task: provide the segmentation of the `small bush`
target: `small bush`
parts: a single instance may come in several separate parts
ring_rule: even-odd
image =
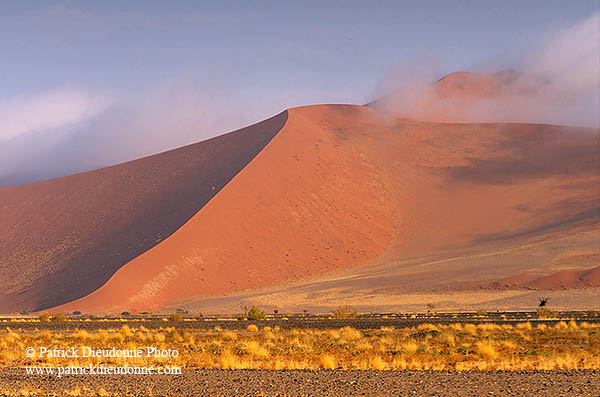
[[[258,327],[256,325],[250,324],[249,326],[248,324],[247,331],[252,332],[258,332]]]
[[[43,313],[39,315],[39,320],[42,322],[48,322],[50,321],[50,317],[48,313]]]
[[[384,370],[386,367],[386,365],[384,361],[379,356],[375,356],[371,361],[371,365],[372,369],[377,370]]]
[[[537,315],[539,319],[545,319],[550,317],[552,313],[551,312],[550,310],[543,308],[538,308],[537,311]]]
[[[531,330],[532,328],[532,326],[530,322],[528,321],[529,322],[518,323],[516,326],[517,329],[524,330]]]
[[[67,320],[67,318],[65,314],[61,313],[57,313],[51,317],[51,321],[56,322],[63,322]]]
[[[465,324],[463,328],[463,331],[467,334],[473,336],[477,335],[477,327],[473,324]]]
[[[248,312],[246,316],[248,320],[264,320],[265,316],[265,312],[256,307],[252,307]]]
[[[424,331],[426,330],[420,330],[415,333],[411,334],[410,337],[417,339],[425,339],[429,336],[434,337],[438,337],[441,333],[440,331],[434,330]]]
[[[175,322],[177,322],[182,321],[182,317],[181,314],[177,313],[173,313],[169,316],[169,320]]]
[[[403,344],[402,348],[406,353],[413,354],[417,352],[419,346],[416,344],[412,342],[408,342],[408,343]]]
[[[569,329],[568,328],[568,324],[563,321],[559,321],[559,322],[555,324],[554,329],[561,330]]]
[[[325,355],[321,356],[320,363],[321,368],[326,369],[335,369],[336,367],[335,357],[331,355],[327,354],[323,354]]]
[[[357,316],[357,312],[352,305],[343,305],[343,306],[339,306],[337,309],[332,312],[332,317],[338,319],[343,319],[354,318]]]
[[[498,355],[492,344],[488,342],[482,342],[484,341],[480,342],[477,342],[476,346],[480,355],[486,359],[490,360],[496,358]]]

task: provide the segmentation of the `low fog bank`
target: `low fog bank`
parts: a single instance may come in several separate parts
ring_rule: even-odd
[[[143,157],[207,139],[260,121],[281,111],[280,104],[283,98],[262,102],[233,96],[214,87],[208,88],[190,80],[167,82],[139,95],[121,95],[118,101],[111,101],[109,97],[102,101],[103,106],[94,108],[80,117],[56,117],[40,118],[39,126],[46,127],[41,129],[22,127],[23,134],[15,126],[15,136],[0,137],[0,187],[19,185],[90,170]],[[53,95],[50,112],[57,108],[85,109],[85,94],[80,94],[79,101],[65,100],[59,95]],[[35,114],[48,108],[36,99],[18,104],[25,121],[28,114]]]
[[[517,60],[508,70],[505,64],[488,65],[486,69],[475,73],[458,73],[449,75],[440,80],[440,62],[434,59],[427,59],[414,64],[402,64],[392,69],[379,85],[375,97],[381,98],[370,105],[396,116],[442,121],[489,122],[518,122],[560,124],[599,128],[600,121],[600,13],[596,13],[565,30],[556,33],[527,55]]]

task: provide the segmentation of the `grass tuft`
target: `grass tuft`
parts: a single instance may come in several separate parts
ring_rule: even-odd
[[[342,306],[338,306],[338,308],[332,312],[332,317],[336,319],[343,319],[354,318],[357,316],[357,312],[353,306],[349,305],[344,305]]]

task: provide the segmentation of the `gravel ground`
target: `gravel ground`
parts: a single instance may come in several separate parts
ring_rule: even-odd
[[[253,396],[257,395],[278,396],[343,396],[354,395],[377,396],[540,396],[589,396],[598,397],[600,393],[600,371],[595,370],[577,371],[544,371],[486,372],[475,371],[461,372],[431,371],[336,371],[320,370],[316,371],[294,370],[271,371],[267,370],[188,370],[177,376],[106,376],[100,377],[66,376],[61,378],[44,376],[25,376],[23,369],[5,369],[0,369],[0,391],[9,393],[29,387],[60,394],[80,387],[83,395],[93,395],[103,388],[111,395],[198,396]],[[84,390],[91,390],[88,394]]]

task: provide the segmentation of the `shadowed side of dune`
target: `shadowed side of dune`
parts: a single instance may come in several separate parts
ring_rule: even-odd
[[[61,304],[84,296],[100,287],[123,265],[167,238],[177,230],[205,205],[261,151],[286,123],[288,111],[249,127],[198,143],[156,155],[98,170],[28,185],[0,189],[0,312],[43,309]]]
[[[174,300],[199,295],[205,296],[260,287],[326,273],[341,268],[364,263],[381,254],[394,235],[395,203],[386,180],[370,159],[352,146],[349,140],[363,133],[361,128],[345,131],[346,126],[356,126],[369,119],[370,110],[356,106],[323,106],[290,109],[288,122],[278,135],[210,202],[187,223],[169,238],[124,266],[100,289],[79,300],[55,309],[65,311],[79,310],[88,312],[155,311]]]

